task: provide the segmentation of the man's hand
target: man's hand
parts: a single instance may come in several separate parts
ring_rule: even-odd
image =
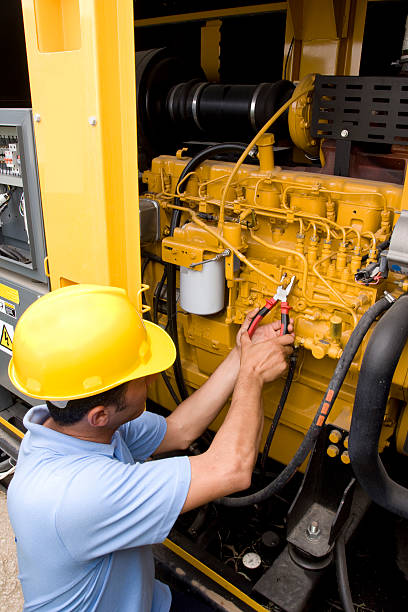
[[[252,336],[252,342],[256,344],[256,343],[280,336],[281,325],[281,321],[272,321],[274,322],[264,325],[259,325]],[[239,349],[241,345],[241,339],[242,333],[247,331],[253,318],[255,317],[260,308],[256,308],[248,313],[236,336],[236,343]],[[293,335],[294,328],[293,325],[293,319],[290,319],[290,323],[288,327],[289,334]]]
[[[243,375],[256,378],[262,386],[265,382],[271,382],[280,376],[286,371],[289,358],[293,351],[292,345],[294,341],[293,334],[287,334],[283,336],[276,335],[265,340],[261,340],[255,343],[249,337],[247,331],[242,331],[240,338],[241,348],[240,378]]]
[[[262,388],[264,383],[272,381],[284,373],[287,367],[287,361],[293,350],[294,335],[290,334],[279,336],[280,322],[264,326],[250,339],[246,330],[254,313],[250,313],[238,334],[239,348],[232,350],[227,360],[232,358],[235,363],[240,353],[240,364],[230,408],[209,449],[201,455],[190,457],[191,473],[191,484],[182,512],[186,512],[215,498],[249,488],[251,481],[251,475],[256,461],[263,428]],[[225,368],[215,386],[223,384],[222,377],[229,376]],[[188,410],[190,420],[192,411]],[[258,332],[256,341],[253,340]]]

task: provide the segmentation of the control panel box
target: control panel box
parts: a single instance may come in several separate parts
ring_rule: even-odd
[[[31,109],[0,109],[0,269],[10,270],[30,279],[47,283],[44,262],[46,256],[40,194]]]

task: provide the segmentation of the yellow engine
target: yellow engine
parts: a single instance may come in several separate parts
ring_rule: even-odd
[[[280,168],[274,165],[273,136],[267,133],[258,142],[259,165],[242,164],[228,187],[235,163],[207,160],[183,177],[182,173],[188,161],[180,150],[176,156],[161,156],[154,159],[150,170],[144,172],[143,179],[147,186],[145,197],[154,200],[160,207],[162,240],[161,251],[162,260],[180,267],[179,294],[179,341],[186,384],[193,389],[199,387],[234,344],[236,331],[248,312],[261,306],[274,294],[282,276],[297,278],[289,298],[299,355],[294,381],[271,450],[271,456],[284,464],[289,461],[311,423],[334,368],[358,320],[385,290],[394,291],[404,276],[391,271],[386,280],[381,273],[381,247],[388,240],[401,211],[402,187],[398,185]],[[331,423],[348,430],[359,367],[364,350],[364,345],[357,354],[330,418]],[[381,439],[381,448],[395,429],[405,396],[407,369],[401,365],[396,372]],[[265,435],[277,406],[283,382],[278,381],[266,387],[264,401],[266,420]],[[152,398],[169,409],[173,407],[164,389],[158,384]],[[398,448],[402,450],[407,433],[406,426],[400,426],[398,434]],[[349,461],[347,449],[339,447],[333,454],[341,453],[345,464]],[[359,271],[367,267],[375,272],[367,281]],[[153,288],[159,279],[148,275],[147,282]],[[180,220],[171,231],[172,220],[178,210]],[[166,314],[160,314],[157,321],[166,325]]]

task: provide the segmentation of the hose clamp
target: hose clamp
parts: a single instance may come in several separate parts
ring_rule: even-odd
[[[202,91],[208,84],[207,82],[203,82],[198,85],[194,93],[194,94],[191,106],[193,118],[196,125],[201,131],[204,131],[201,125],[200,124],[198,117],[197,107],[198,105],[199,97]]]
[[[174,100],[175,94],[177,90],[178,89],[186,83],[179,83],[173,87],[170,93],[170,95],[167,102],[167,109],[172,120],[175,123],[176,119],[174,111]]]
[[[392,304],[392,303],[396,302],[396,298],[389,293],[390,292],[384,291],[384,296],[386,300]]]
[[[259,131],[256,124],[255,113],[257,100],[259,96],[259,94],[261,90],[267,83],[260,83],[256,88],[253,93],[250,105],[250,122],[252,127],[255,132]]]

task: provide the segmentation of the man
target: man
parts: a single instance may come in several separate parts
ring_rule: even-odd
[[[27,309],[16,326],[9,376],[16,388],[29,396],[46,401],[46,405],[33,407],[26,415],[24,423],[28,431],[22,443],[16,471],[8,493],[9,514],[16,536],[20,575],[27,611],[169,612],[172,597],[168,587],[155,580],[153,558],[150,545],[165,539],[179,514],[218,498],[248,488],[257,455],[263,423],[261,392],[264,383],[275,379],[285,371],[293,340],[292,334],[279,337],[279,324],[263,326],[250,341],[246,330],[249,318],[238,333],[237,345],[204,385],[180,405],[167,419],[144,411],[147,388],[154,374],[170,367],[175,357],[174,345],[165,331],[149,322],[143,322],[122,289],[87,285],[77,285],[55,291],[41,298]],[[186,448],[202,434],[224,406],[233,391],[231,406],[208,451],[199,456],[183,456],[145,462],[149,456]]]

